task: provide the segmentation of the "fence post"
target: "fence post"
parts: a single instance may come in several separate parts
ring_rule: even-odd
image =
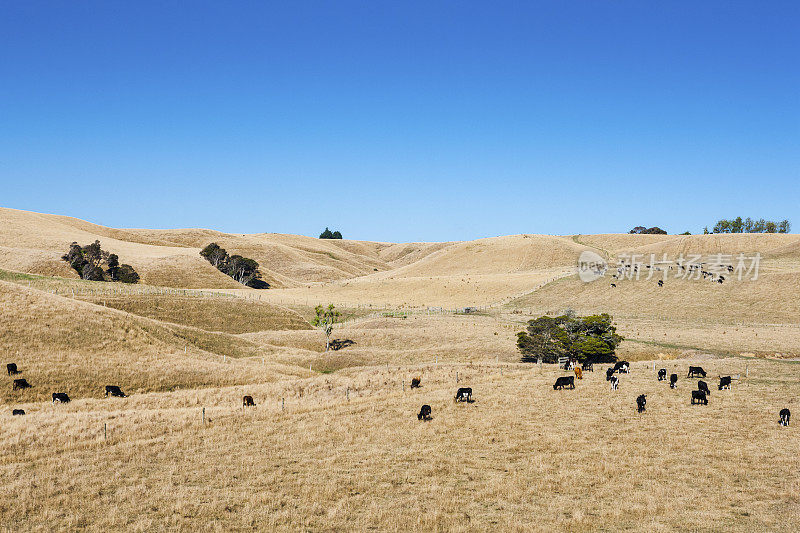
[[[107,440],[107,423],[104,423],[104,440],[108,441]]]
[[[346,392],[346,397],[349,402],[349,387],[347,387]]]
[[[459,381],[459,374],[460,373],[456,372],[456,382],[458,385]]]
[[[204,425],[205,423],[205,407],[203,407],[202,410],[202,421]]]
[[[282,397],[281,405],[282,413],[284,410],[285,398]]]

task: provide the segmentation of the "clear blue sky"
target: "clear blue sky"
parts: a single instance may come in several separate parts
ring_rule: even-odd
[[[800,232],[800,2],[709,1],[395,2],[297,1],[283,2],[49,2],[0,0],[0,206],[70,215],[115,227],[207,227],[232,232],[283,232],[316,236],[327,225],[350,238],[397,241],[468,239],[506,234],[624,232],[636,225],[658,225],[671,232],[700,231],[719,218],[739,215],[791,220]]]

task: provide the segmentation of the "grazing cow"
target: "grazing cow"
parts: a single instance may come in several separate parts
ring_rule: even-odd
[[[783,408],[779,413],[779,424],[782,426],[789,426],[790,416],[791,414],[789,409],[787,408]]]
[[[7,371],[9,376],[18,374],[21,372],[17,369],[17,365],[14,363],[9,363],[5,366],[7,366]]]
[[[629,373],[630,369],[630,363],[626,361],[619,361],[617,362],[616,362],[613,368],[613,372],[628,373]]]
[[[13,382],[12,386],[12,390],[21,390],[25,389],[30,388],[33,386],[29,384],[26,379],[14,379]]]
[[[422,406],[420,411],[418,415],[418,420],[423,420],[427,421],[431,420],[431,406],[426,404]]]
[[[582,369],[576,366],[574,369],[575,377],[580,380],[581,378],[582,380]]]
[[[471,401],[472,393],[472,389],[467,387],[462,387],[457,390],[454,400],[458,402],[464,401],[470,403]]]
[[[677,374],[674,373],[670,375],[670,388],[675,389],[678,378]]]
[[[643,413],[645,410],[646,400],[646,396],[647,395],[643,394],[638,396],[636,400],[638,413]]]
[[[718,388],[719,390],[723,390],[723,388],[730,389],[731,387],[731,377],[729,376],[723,376],[725,377],[720,377],[720,382]]]
[[[592,371],[593,373],[593,361],[592,361],[588,359],[582,363],[581,367],[583,371]]]
[[[702,377],[706,377],[706,373],[701,366],[689,366],[687,377],[688,378],[697,377],[695,376],[700,375]]]
[[[53,393],[52,396],[52,403],[56,403],[57,402],[62,403],[66,403],[70,402],[70,399],[67,393]]]
[[[13,409],[12,412],[12,416],[18,416],[25,415],[25,411],[22,409]]]
[[[699,381],[698,382],[698,390],[703,391],[707,396],[710,395],[710,391],[706,382],[705,382],[701,380]]]
[[[419,388],[421,385],[421,378],[417,377],[415,378],[413,378],[411,382],[411,388]]]
[[[562,389],[566,386],[568,386],[572,389],[576,388],[575,387],[574,382],[574,376],[561,376],[563,377],[558,377],[553,387],[554,390]]]
[[[708,401],[706,395],[703,391],[699,390],[691,391],[691,404],[696,404],[694,403],[700,404],[707,405]]]
[[[615,288],[616,286],[616,284],[615,283],[611,283],[610,286]]]
[[[107,397],[110,395],[115,397],[119,397],[124,398],[128,396],[122,392],[119,386],[107,385],[105,388],[105,396]]]
[[[619,385],[619,378],[615,376],[611,376],[610,381],[612,390],[617,390]]]
[[[667,372],[665,368],[661,368],[663,369],[659,369],[657,376],[658,377],[658,381],[666,380],[667,374]]]
[[[242,401],[242,405],[243,409],[246,407],[255,407],[256,405],[254,402],[253,397],[249,395],[244,395]]]
[[[610,381],[613,376],[614,372],[614,369],[610,367],[609,367],[606,372],[606,377],[607,381]]]
[[[663,280],[658,280],[658,285],[659,287],[663,287]]]

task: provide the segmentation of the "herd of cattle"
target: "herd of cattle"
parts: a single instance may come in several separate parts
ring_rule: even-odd
[[[554,391],[566,388],[575,389],[575,379],[582,379],[584,371],[593,371],[593,362],[586,360],[579,368],[575,360],[569,360],[564,364],[564,369],[574,371],[575,376],[562,376],[557,378],[553,386]],[[613,374],[630,374],[630,363],[626,361],[617,361],[613,367],[609,367],[606,372],[606,379],[611,385],[611,390],[618,390],[620,379]],[[691,390],[691,404],[708,405],[708,397],[711,393],[705,381],[697,380],[697,390]],[[457,390],[454,401],[472,403],[472,389],[468,387],[462,387]],[[128,397],[118,386],[108,384],[105,388],[105,396]],[[12,390],[24,390],[33,386],[24,378],[13,378]],[[701,377],[705,378],[707,374],[701,366],[689,366],[687,378]],[[789,408],[782,408],[779,413],[779,425],[788,427],[791,414]],[[432,419],[430,404],[423,404],[418,415],[418,419],[427,421]],[[52,397],[53,404],[70,402],[69,394],[62,392],[53,392]],[[637,413],[644,413],[646,405],[646,394],[641,394],[636,399]],[[731,376],[720,376],[718,390],[731,389]],[[15,363],[7,363],[7,371],[9,376],[15,376],[22,373]],[[242,400],[242,408],[252,407],[256,405],[252,396],[246,394]],[[658,382],[667,380],[667,371],[664,367],[657,371],[657,378]],[[670,389],[676,389],[678,377],[674,372],[669,378]],[[414,377],[411,382],[411,389],[421,388],[421,377]],[[12,416],[25,415],[25,411],[21,409],[12,409]]]
[[[12,384],[12,391],[23,390],[33,387],[25,378],[14,378]],[[122,392],[119,386],[111,385],[105,386],[105,397],[112,396],[124,398],[128,396]],[[53,404],[58,403],[69,403],[70,399],[67,393],[61,392],[52,392],[52,400]],[[9,376],[14,376],[22,374],[15,363],[7,363],[7,372]],[[19,416],[27,414],[23,409],[12,409],[12,416]]]

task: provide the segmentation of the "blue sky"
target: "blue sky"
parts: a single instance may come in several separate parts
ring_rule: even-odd
[[[657,225],[671,232],[698,231],[722,217],[789,218],[800,231],[800,7],[797,2],[645,2],[638,0],[523,2],[45,2],[0,2],[0,206],[70,215],[115,227],[205,227],[240,233],[275,232],[317,235],[327,225],[349,238],[387,241],[454,240],[518,233],[578,233],[625,232],[635,225]]]

